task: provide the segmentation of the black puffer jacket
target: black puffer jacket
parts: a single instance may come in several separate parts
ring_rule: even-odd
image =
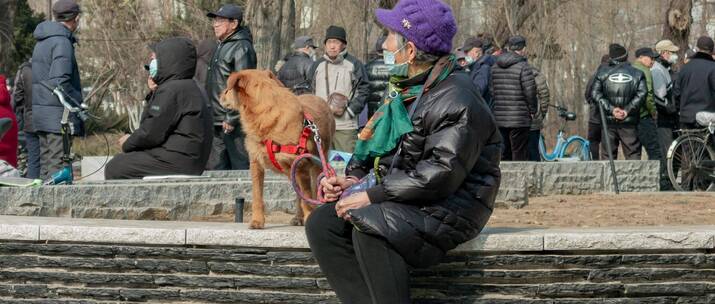
[[[527,62],[526,58],[517,54],[512,52],[508,52],[498,57],[496,63],[492,68],[491,72],[492,74],[490,88],[492,92],[494,106],[493,111],[498,126],[504,128],[516,128],[531,127],[531,116],[537,113],[538,104],[535,78]]]
[[[277,76],[280,81],[295,94],[305,94],[310,92],[310,75],[309,77],[310,70],[314,62],[309,55],[303,52],[294,52],[284,59],[285,63],[278,72]]]
[[[412,119],[415,130],[405,136],[400,160],[393,171],[382,179],[382,184],[368,190],[368,195],[373,205],[350,211],[352,221],[360,231],[385,237],[411,266],[424,267],[438,263],[448,251],[478,235],[489,219],[500,182],[501,137],[489,109],[472,83],[468,74],[458,70],[423,96]],[[362,177],[372,165],[373,159],[362,162],[353,159],[348,168],[348,174]],[[389,166],[391,156],[381,160],[381,166]],[[419,83],[424,81],[426,75],[408,81]]]
[[[213,55],[208,70],[208,74],[206,82],[206,91],[211,103],[213,109],[214,125],[219,125],[225,121],[235,127],[238,126],[240,121],[238,112],[223,108],[220,104],[220,96],[225,89],[227,80],[231,73],[240,71],[244,69],[255,69],[257,65],[257,60],[252,40],[252,36],[248,27],[242,26],[233,34],[220,42]]]
[[[613,61],[607,66],[601,66],[598,70],[593,84],[592,99],[603,107],[607,122],[612,125],[634,125],[638,123],[640,114],[640,107],[645,101],[647,93],[646,79],[644,73],[633,67],[627,62],[617,62]],[[621,121],[615,119],[612,112],[615,107],[621,108],[628,113],[626,119]]]
[[[368,118],[372,116],[379,107],[382,104],[389,80],[391,66],[384,64],[383,58],[379,58],[370,61],[365,67],[368,75],[370,92],[367,100],[368,114]]]
[[[155,92],[149,95],[142,116],[139,128],[126,140],[122,147],[123,152],[144,151],[176,168],[176,174],[187,174],[196,175],[202,173],[209,156],[213,139],[212,116],[208,103],[197,82],[193,79],[196,62],[196,51],[190,40],[183,38],[169,38],[152,47],[157,56],[158,72],[154,79],[158,87]]]

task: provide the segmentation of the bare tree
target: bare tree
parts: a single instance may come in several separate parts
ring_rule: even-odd
[[[688,48],[688,43],[692,21],[691,11],[693,6],[692,0],[671,0],[668,8],[665,14],[665,22],[663,26],[663,39],[669,39],[680,48],[680,52],[681,59],[683,54]],[[703,9],[705,12],[707,9]]]
[[[14,46],[13,25],[15,9],[15,1],[11,0],[0,0],[0,74],[9,74],[13,72],[7,68],[13,65],[11,63],[12,59],[12,55],[14,51]]]
[[[254,38],[254,47],[256,50],[259,68],[267,69],[272,67],[281,57],[283,52],[291,49],[291,44],[295,37],[295,27],[296,13],[294,0],[276,0],[272,1],[250,0],[246,4],[246,21],[250,25]]]

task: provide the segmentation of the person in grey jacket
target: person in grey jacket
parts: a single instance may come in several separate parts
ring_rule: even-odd
[[[335,113],[336,131],[333,142],[333,148],[342,151],[352,153],[357,139],[358,121],[358,116],[362,111],[370,92],[368,76],[362,62],[347,52],[347,35],[344,28],[336,26],[330,26],[327,30],[324,42],[325,48],[325,55],[314,63],[309,74],[311,76],[312,92],[327,101],[329,96],[334,93],[340,93],[349,99],[342,113]]]
[[[214,125],[214,136],[212,152],[206,169],[212,170],[249,169],[248,155],[244,145],[244,135],[242,131],[238,112],[221,107],[220,100],[221,95],[225,89],[227,80],[231,73],[247,69],[255,69],[257,65],[256,53],[253,47],[252,36],[248,27],[243,25],[243,12],[240,7],[232,4],[226,4],[217,11],[206,15],[213,20],[214,33],[219,42],[209,65],[206,83],[206,91],[213,109]]]
[[[44,179],[62,168],[61,158],[63,151],[61,129],[60,123],[64,108],[58,99],[47,86],[54,89],[58,87],[68,96],[77,103],[82,103],[80,76],[76,59],[74,45],[77,41],[73,34],[79,25],[80,7],[72,0],[58,0],[53,6],[52,11],[56,21],[46,21],[39,24],[33,34],[37,42],[34,48],[32,58],[32,90],[33,94],[32,103],[33,126],[39,138],[41,155],[40,159],[41,167],[40,177]],[[77,115],[71,113],[70,120],[74,136],[80,136],[84,134],[83,124]]]

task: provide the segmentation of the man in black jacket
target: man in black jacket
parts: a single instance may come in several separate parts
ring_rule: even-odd
[[[37,42],[33,51],[32,60],[32,114],[33,118],[32,125],[39,138],[41,157],[41,167],[40,178],[44,179],[62,168],[62,160],[63,148],[60,122],[64,108],[58,99],[47,86],[53,89],[60,88],[65,94],[78,103],[82,103],[83,98],[81,90],[80,76],[76,59],[74,45],[77,41],[73,33],[79,27],[80,7],[72,0],[58,0],[53,6],[52,11],[56,21],[44,21],[37,26],[33,34]],[[72,136],[84,136],[84,127],[82,122],[76,114],[72,113],[70,117]]]
[[[242,25],[243,19],[243,12],[240,7],[232,4],[226,4],[217,11],[206,15],[213,20],[214,33],[219,42],[209,66],[206,84],[206,90],[213,109],[214,125],[214,138],[211,156],[206,168],[212,170],[249,169],[248,155],[245,149],[244,142],[245,136],[242,131],[238,112],[223,108],[220,103],[221,95],[225,89],[227,80],[231,73],[240,71],[244,69],[256,69],[257,60],[252,41],[252,36],[248,27]]]
[[[196,59],[196,50],[190,40],[185,38],[170,38],[151,46],[153,57],[149,69],[150,75],[148,82],[151,91],[147,97],[139,128],[130,135],[126,135],[119,140],[123,153],[116,155],[106,166],[105,175],[106,179],[131,179],[154,175],[167,175],[178,174],[199,175],[203,172],[210,153],[212,137],[212,115],[208,103],[197,82],[192,79],[195,73]]]
[[[366,112],[365,122],[372,116],[383,103],[389,79],[389,73],[392,66],[384,64],[382,45],[385,40],[384,36],[377,40],[374,52],[371,56],[371,59],[365,67],[369,81],[369,95],[367,99],[367,108],[362,112]],[[365,126],[362,122],[361,126]]]
[[[13,91],[13,105],[16,116],[24,138],[23,152],[26,153],[26,168],[18,168],[26,178],[36,179],[40,177],[40,145],[39,138],[33,126],[32,117],[32,71],[31,60],[22,64],[18,70]]]
[[[627,160],[641,160],[641,144],[638,139],[637,126],[639,121],[641,106],[645,103],[648,92],[645,75],[627,62],[628,56],[627,50],[619,44],[610,44],[609,49],[610,62],[608,66],[599,68],[593,85],[592,98],[603,108],[608,126],[608,135],[612,144],[611,148],[614,158],[618,155],[619,142]],[[608,159],[608,151],[603,150],[601,158]]]
[[[597,75],[595,72],[587,84],[584,95],[586,103],[589,105],[589,112],[587,138],[590,144],[591,160],[600,160],[600,149],[602,141],[602,133],[603,133],[601,120],[599,110],[598,108],[599,104],[593,100],[592,94],[593,90],[593,85]],[[601,58],[600,64],[598,68],[607,67],[610,60],[609,54],[605,54]]]
[[[491,71],[492,75],[490,86],[492,93],[494,105],[493,112],[503,138],[504,148],[503,160],[522,161],[528,160],[528,151],[527,146],[532,117],[537,113],[538,103],[535,78],[527,61],[525,49],[527,40],[521,36],[514,36],[509,39],[509,52],[499,56]]]
[[[377,20],[390,31],[384,45],[384,54],[391,53],[398,68],[392,70],[389,97],[391,106],[400,105],[403,100],[415,109],[411,116],[405,111],[384,111],[384,119],[404,121],[412,126],[411,131],[404,130],[401,146],[390,151],[368,148],[371,157],[350,160],[347,174],[362,178],[375,164],[373,157],[380,157],[378,166],[382,176],[379,184],[337,200],[343,191],[352,185],[342,177],[322,180],[321,184],[326,192],[326,198],[338,202],[325,204],[312,212],[306,223],[306,235],[312,251],[329,283],[342,303],[411,303],[408,266],[425,267],[439,263],[448,251],[478,235],[489,219],[500,183],[499,161],[501,152],[501,138],[491,113],[467,74],[456,68],[457,62],[449,55],[457,28],[450,9],[442,1],[402,0],[391,10],[376,10]],[[367,126],[360,134],[359,152],[365,152],[363,144],[400,145],[400,136],[383,136],[393,128],[380,126],[378,121],[375,130]],[[426,89],[423,96],[415,100],[418,89]],[[387,171],[393,158],[395,162],[394,170]]]
[[[695,115],[700,111],[715,112],[715,61],[712,57],[714,46],[713,40],[710,37],[704,36],[698,39],[696,44],[697,52],[689,62],[681,68],[674,83],[673,93],[675,100],[679,103],[681,128],[690,129],[699,128],[695,121]]]
[[[313,59],[316,51],[316,47],[312,38],[308,36],[302,36],[296,38],[293,44],[294,51],[284,58],[284,63],[277,74],[279,80],[296,95],[306,94],[310,92],[310,77],[309,75],[311,67],[314,63]]]

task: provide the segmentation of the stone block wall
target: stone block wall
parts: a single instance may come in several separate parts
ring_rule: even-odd
[[[170,246],[155,247],[105,244],[94,244],[1,242],[0,247],[0,303],[217,303],[339,303],[316,265],[310,252],[305,250],[270,248],[213,248]],[[413,270],[412,291],[416,303],[600,303],[712,303],[715,298],[715,255],[702,252],[580,253],[526,253],[512,252],[493,254],[461,252],[452,254],[440,265],[427,269]]]

